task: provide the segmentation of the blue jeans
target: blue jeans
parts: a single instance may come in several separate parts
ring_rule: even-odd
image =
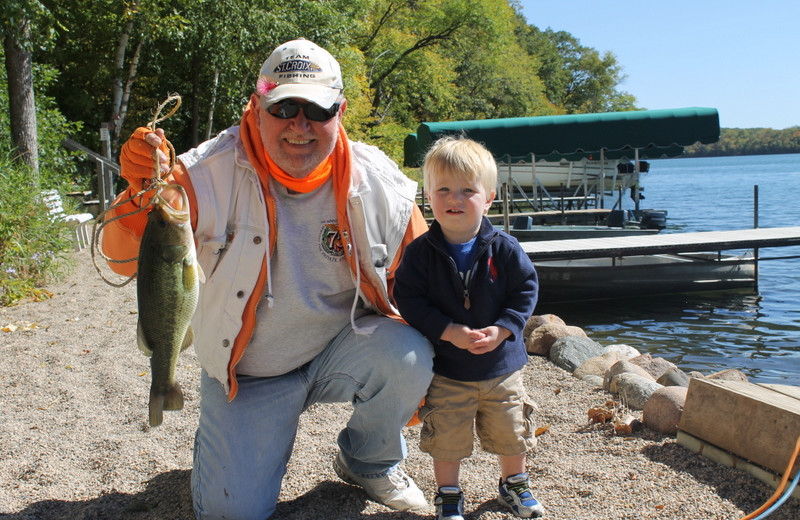
[[[384,473],[406,457],[406,445],[401,430],[416,410],[425,394],[432,376],[432,348],[429,342],[413,328],[385,317],[370,315],[357,320],[360,327],[379,325],[370,336],[356,335],[349,326],[339,333],[312,362],[285,375],[264,378],[240,376],[238,395],[230,403],[221,383],[202,373],[200,415],[194,450],[194,464],[191,481],[195,515],[201,520],[226,518],[264,520],[274,512],[286,466],[291,454],[301,413],[314,403],[349,402],[353,403],[353,415],[338,436],[338,442],[344,461],[353,472],[361,474]]]

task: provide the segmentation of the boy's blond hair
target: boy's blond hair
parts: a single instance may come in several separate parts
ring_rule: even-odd
[[[427,193],[431,192],[434,179],[442,175],[447,174],[463,177],[471,181],[479,181],[488,196],[496,192],[497,182],[497,165],[492,155],[486,147],[474,140],[460,136],[445,136],[436,141],[426,153],[423,167],[423,174],[424,188]]]

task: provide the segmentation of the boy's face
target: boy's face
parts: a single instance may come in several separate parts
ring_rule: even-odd
[[[455,244],[468,242],[478,233],[483,215],[488,212],[495,195],[494,191],[487,194],[479,180],[470,180],[462,176],[451,174],[446,172],[438,175],[432,182],[432,190],[429,195],[432,210],[435,218],[441,226],[446,240]]]

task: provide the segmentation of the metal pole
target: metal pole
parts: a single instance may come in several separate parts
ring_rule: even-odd
[[[754,221],[753,223],[754,229],[758,229],[759,225],[759,206],[758,189],[758,185],[754,185],[753,191],[754,203],[753,217]],[[758,262],[759,250],[758,248],[754,248],[754,289],[758,291]]]
[[[105,211],[108,207],[106,179],[104,169],[104,164],[100,161],[96,161],[97,183],[97,187],[99,207],[99,212]]]
[[[98,197],[100,205],[100,211],[104,211],[109,207],[111,200],[109,193],[113,192],[113,179],[111,173],[106,178],[106,173],[102,163],[98,162]],[[109,123],[101,123],[100,130],[100,139],[103,146],[103,155],[110,160],[111,157],[110,140]]]
[[[501,189],[502,189],[503,201],[504,225],[504,230],[506,233],[510,233],[509,216],[508,187],[506,183],[503,183]]]
[[[534,212],[539,211],[540,207],[538,193],[538,187],[536,181],[536,168],[535,164],[536,160],[534,153],[531,153],[532,188],[533,192],[534,208]]]
[[[634,184],[635,188],[634,193],[634,209],[636,218],[639,218],[640,211],[639,190],[640,171],[639,162],[639,150],[637,147],[635,150]]]
[[[601,178],[600,187],[599,193],[600,191],[600,208],[604,210],[605,179],[604,161],[605,162],[604,150],[602,147],[600,150]]]
[[[510,155],[508,155],[508,164],[507,185],[507,189],[511,190],[510,198],[514,196],[512,178],[513,180],[512,171],[512,166],[511,162],[512,160]],[[508,211],[510,211],[509,206],[503,209],[506,213],[506,219],[508,219]]]

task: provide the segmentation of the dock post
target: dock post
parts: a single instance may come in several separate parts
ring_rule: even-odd
[[[753,214],[754,223],[753,225],[754,229],[758,229],[759,225],[759,208],[758,185],[754,185],[753,190],[754,207]],[[759,250],[756,246],[754,249],[754,287],[757,292],[758,289],[758,258]]]

